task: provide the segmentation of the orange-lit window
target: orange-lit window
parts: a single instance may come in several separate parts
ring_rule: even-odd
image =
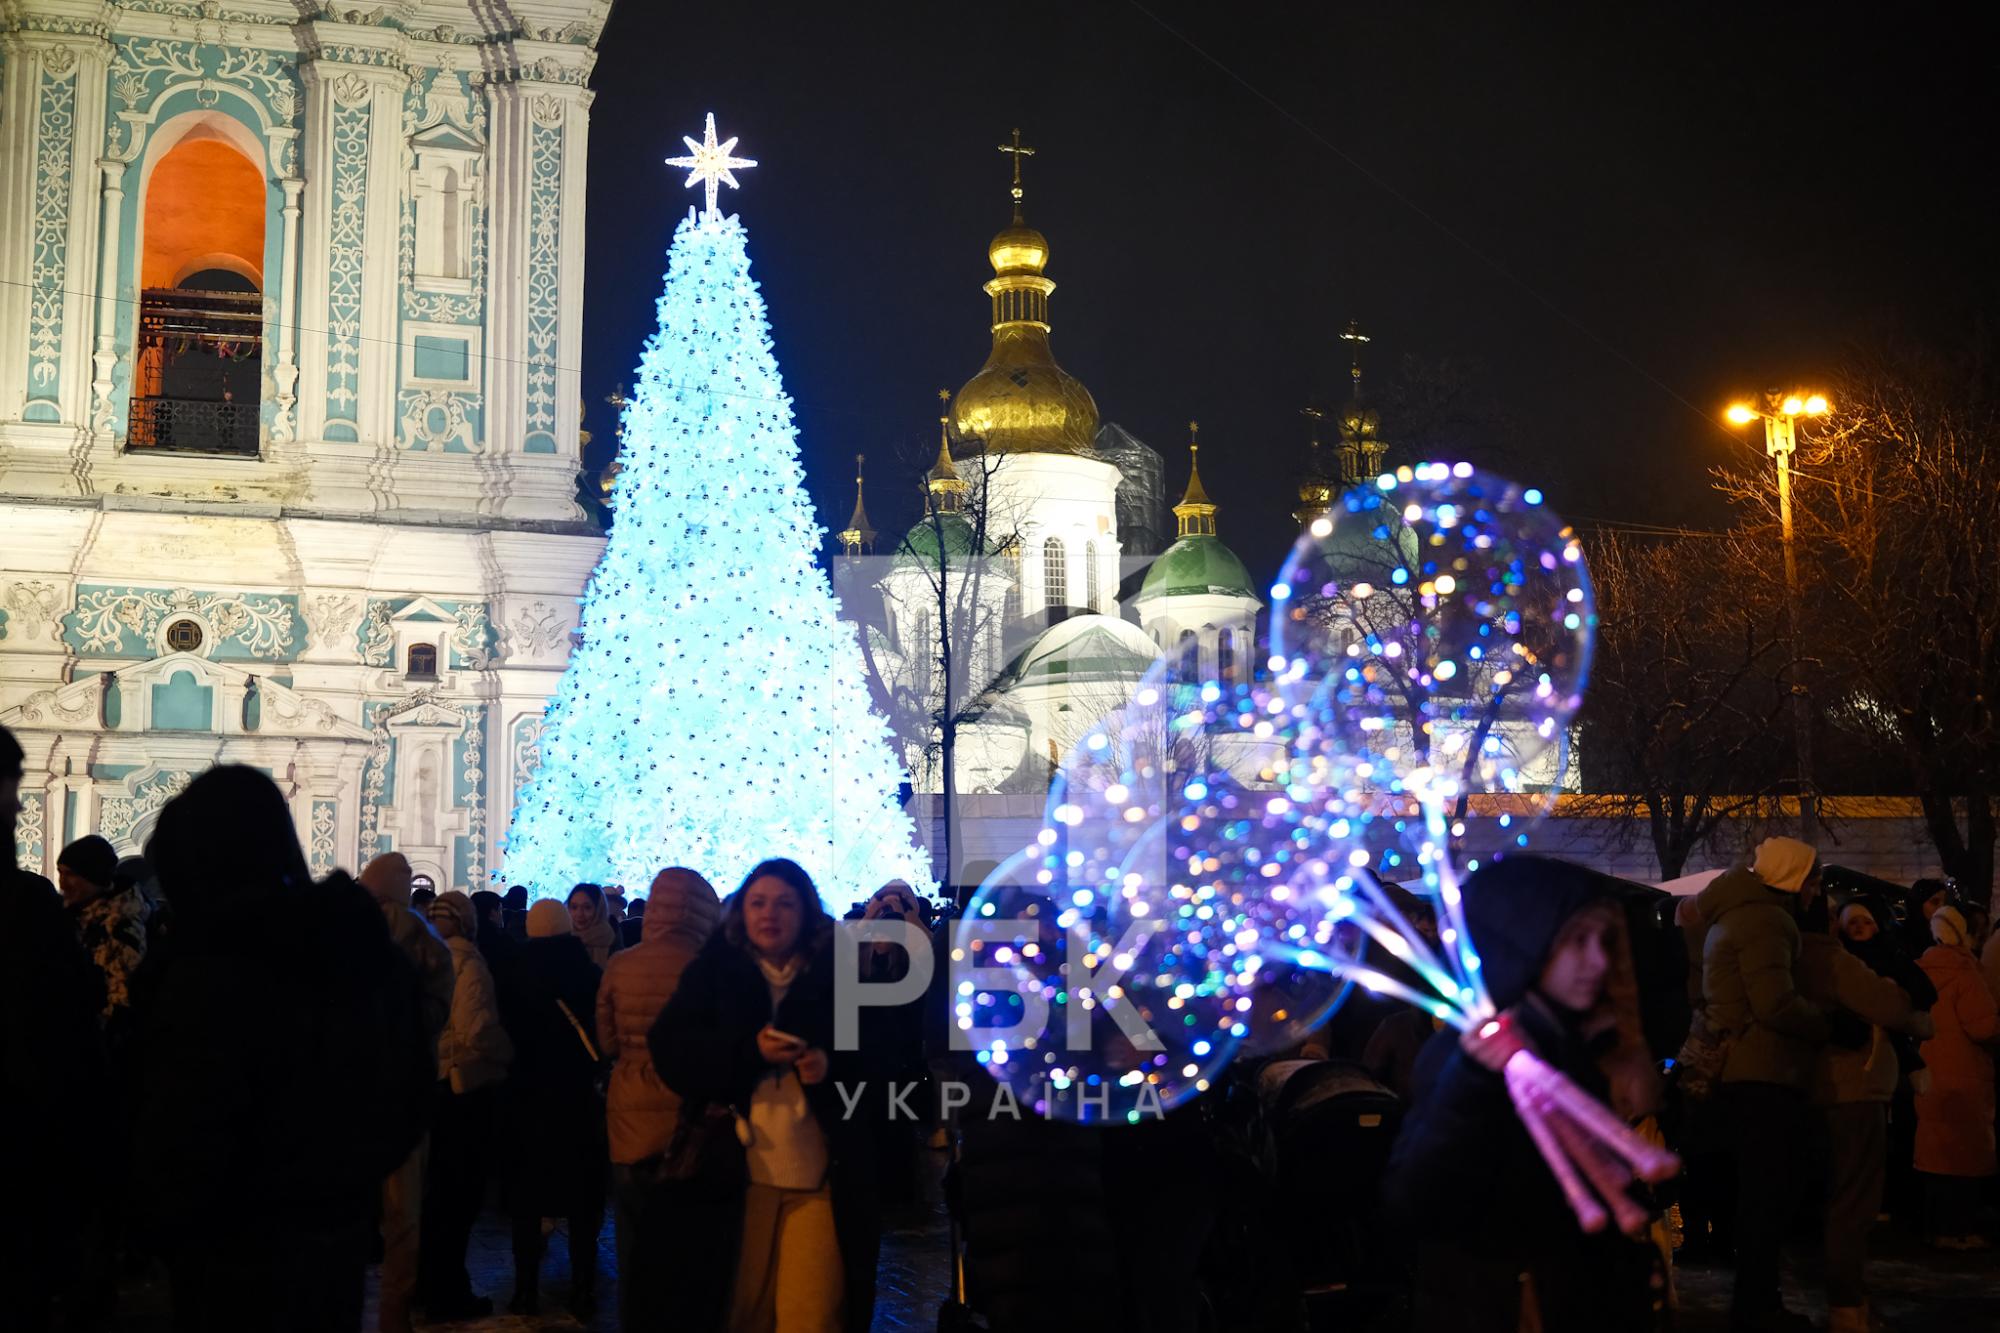
[[[266,185],[260,168],[218,133],[197,128],[155,163],[145,186],[138,343],[127,447],[256,454],[261,393]]]

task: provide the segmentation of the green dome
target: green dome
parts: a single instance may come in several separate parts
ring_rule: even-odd
[[[994,690],[1004,693],[1024,684],[1111,684],[1136,682],[1157,662],[1158,648],[1139,627],[1121,619],[1096,613],[1085,613],[1067,617],[1041,633],[1021,651],[996,680]]]
[[[1366,581],[1380,585],[1389,585],[1397,568],[1418,569],[1421,560],[1418,537],[1393,504],[1382,502],[1375,494],[1366,494],[1367,507],[1349,508],[1350,495],[1337,502],[1329,516],[1335,528],[1327,537],[1317,539],[1320,562],[1342,582]]]
[[[934,520],[927,518],[913,525],[894,551],[896,563],[934,569],[940,565],[939,545],[940,531],[946,560],[958,563],[970,557],[974,548],[974,534],[970,523],[959,513],[947,513]]]
[[[1141,599],[1183,595],[1230,595],[1261,599],[1244,565],[1219,539],[1211,535],[1190,535],[1180,538],[1155,560],[1144,577],[1139,595]]]

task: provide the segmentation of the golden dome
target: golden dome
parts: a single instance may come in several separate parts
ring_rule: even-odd
[[[995,236],[989,247],[989,260],[997,275],[1024,272],[1040,274],[1046,266],[1049,255],[1048,243],[1042,233],[1022,223],[1005,228]]]
[[[953,405],[954,432],[961,442],[981,441],[991,453],[1091,453],[1100,420],[1094,400],[1086,387],[1054,362],[1044,328],[1017,324],[994,331],[993,347],[985,366],[959,390]]]
[[[994,237],[988,252],[996,276],[983,286],[992,303],[992,349],[984,367],[960,389],[952,407],[954,434],[960,443],[981,442],[990,452],[1087,454],[1093,451],[1099,420],[1097,406],[1086,387],[1056,364],[1049,345],[1049,298],[1056,285],[1042,274],[1050,252],[1046,237],[1020,220],[1018,205],[1013,223]]]

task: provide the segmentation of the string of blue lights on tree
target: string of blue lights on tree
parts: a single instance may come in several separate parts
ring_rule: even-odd
[[[711,114],[702,143],[689,138],[688,184],[706,186],[706,207],[675,228],[656,332],[641,357],[635,395],[625,409],[621,464],[613,497],[617,522],[584,597],[580,642],[547,712],[538,765],[520,792],[500,877],[540,897],[562,895],[578,880],[642,885],[667,864],[696,868],[726,892],[763,857],[790,856],[811,872],[835,912],[896,877],[929,891],[928,860],[895,796],[903,777],[884,721],[871,710],[855,628],[839,619],[828,576],[815,559],[824,539],[806,496],[791,403],[783,388],[762,296],[750,273],[746,229],[716,208],[717,183],[735,186],[734,138],[718,145]]]

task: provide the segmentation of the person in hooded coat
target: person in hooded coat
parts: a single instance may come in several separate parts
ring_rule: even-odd
[[[679,1122],[681,1098],[661,1080],[646,1042],[651,1029],[720,919],[720,902],[712,886],[694,870],[677,867],[662,870],[653,880],[639,944],[612,955],[597,996],[597,1029],[615,1063],[608,1088],[606,1112],[616,1211],[621,1327],[635,1329],[658,1328],[677,1322],[698,1330],[713,1327],[722,1312],[733,1245],[705,1198],[691,1182],[648,1182],[643,1164],[667,1151]]]
[[[76,1274],[79,1201],[71,1165],[89,1153],[106,1076],[97,1018],[105,991],[54,889],[45,878],[17,868],[10,856],[0,860],[0,1126],[10,1147],[0,1158],[0,1283],[4,1283],[10,1326],[36,1333],[49,1325],[58,1288]],[[24,753],[12,733],[0,727],[0,846],[14,848]]]
[[[620,946],[616,920],[612,914],[604,888],[592,883],[578,883],[565,901],[570,912],[575,936],[584,947],[592,963],[602,969]]]
[[[423,1022],[415,970],[391,941],[382,914],[366,892],[344,874],[313,884],[285,800],[268,776],[245,766],[209,769],[163,808],[146,852],[176,916],[153,991],[140,1017],[135,1200],[170,1268],[176,1330],[354,1330],[360,1328],[367,1243],[381,1183],[425,1133],[435,1066],[434,1044]]]
[[[1665,1289],[1659,1254],[1644,1235],[1585,1234],[1515,1110],[1496,1059],[1481,1040],[1448,1029],[1430,1040],[1417,1062],[1413,1098],[1382,1184],[1388,1217],[1415,1245],[1417,1256],[1415,1329],[1498,1333],[1532,1325],[1551,1333],[1651,1328]],[[1577,1084],[1630,1120],[1652,1111],[1659,1087],[1644,1040],[1617,880],[1544,857],[1512,856],[1480,868],[1463,885],[1465,913],[1486,986],[1519,1040]]]
[[[569,1309],[581,1319],[595,1312],[597,1239],[603,1223],[606,1164],[603,1115],[596,1091],[602,1048],[594,1028],[600,973],[572,932],[569,911],[558,899],[540,899],[527,911],[527,941],[497,977],[502,1019],[516,1051],[502,1095],[504,1171],[512,1228],[515,1290],[510,1309],[517,1314],[539,1313],[539,1272],[544,1249],[543,1217],[567,1218],[572,1284]]]
[[[1951,1249],[1985,1249],[1988,1244],[1973,1225],[1978,1183],[1996,1170],[1994,1044],[2000,1042],[2000,1009],[1985,986],[1972,950],[1973,940],[1958,908],[1940,907],[1929,920],[1935,944],[1918,960],[1939,994],[1931,1013],[1936,1033],[1921,1049],[1930,1073],[1929,1088],[1914,1099],[1918,1121],[1914,1165],[1925,1178],[1925,1230],[1935,1246]]]
[[[465,1262],[467,1244],[484,1195],[498,1090],[513,1056],[512,1044],[501,1022],[495,983],[474,939],[476,924],[471,899],[454,889],[437,895],[429,906],[428,919],[449,950],[455,975],[449,1018],[439,1036],[435,1119],[426,1169],[418,1258],[418,1296],[430,1321],[483,1317],[491,1312],[491,1299],[473,1292]]]

